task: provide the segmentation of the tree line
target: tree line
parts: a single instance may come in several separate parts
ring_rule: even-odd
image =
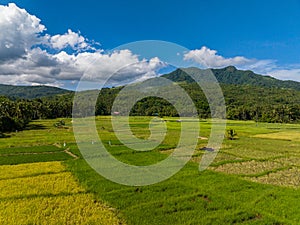
[[[65,117],[71,117],[72,113],[72,101],[70,96],[60,96],[48,98],[30,100],[26,99],[22,99],[12,100],[6,97],[1,96],[0,99],[0,132],[4,132],[15,131],[24,129],[29,122],[33,120],[40,119],[51,119]]]
[[[270,88],[258,87],[247,85],[241,85],[221,84],[225,99],[227,119],[240,120],[252,120],[262,122],[295,123],[300,121],[300,92],[296,90],[279,88]],[[0,97],[0,132],[14,131],[24,129],[31,120],[42,119],[49,119],[71,117],[73,104],[74,92],[65,94],[29,100],[27,99],[10,99],[6,97]],[[101,90],[95,106],[91,107],[89,105],[90,96],[96,94],[92,91],[88,91],[80,93],[85,101],[80,101],[82,112],[77,116],[100,115],[110,115],[115,112],[111,111],[115,98],[123,87],[105,88]],[[148,97],[137,102],[131,110],[129,115],[138,116],[179,116],[176,107],[169,102],[161,98],[153,97]],[[202,90],[194,83],[181,82],[180,85],[188,93],[197,109],[197,114],[202,118],[210,118],[211,114],[209,105]],[[183,112],[183,116],[194,116],[191,105],[184,105],[184,102],[178,101],[177,106],[187,109]],[[180,99],[180,96],[175,94],[174,98]],[[88,113],[84,111],[90,109]]]

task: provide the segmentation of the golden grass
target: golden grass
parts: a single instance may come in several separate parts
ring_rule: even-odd
[[[66,171],[64,166],[58,162],[48,162],[44,163],[39,163],[25,164],[6,166],[0,166],[0,224],[10,225],[15,224],[49,224],[47,225],[68,224],[72,225],[75,224],[101,224],[105,225],[122,224],[116,215],[115,211],[104,204],[94,200],[93,195],[85,192],[85,190],[78,185],[72,174]]]
[[[66,225],[68,224],[72,225],[79,224],[77,225],[88,224],[99,224],[108,225],[119,224],[119,220],[117,219],[113,210],[98,202],[94,202],[92,194],[76,194],[76,195],[48,197],[41,197],[26,199],[6,200],[0,202],[0,224],[42,224],[53,225],[62,224]]]
[[[235,155],[241,158],[250,159],[263,159],[268,158],[279,157],[284,156],[284,153],[278,152],[267,151],[257,150],[245,148],[242,148],[238,149],[224,149],[223,152],[226,153]]]
[[[0,166],[0,180],[4,179],[21,177],[30,176],[43,173],[54,173],[63,172],[65,171],[65,167],[59,162],[44,162],[40,163],[22,164],[12,166],[10,165],[6,165]]]
[[[299,131],[282,131],[280,132],[271,133],[263,134],[259,134],[252,136],[254,137],[261,138],[265,138],[281,140],[299,141],[300,141],[300,138]]]
[[[0,198],[4,198],[8,196],[10,197],[38,195],[55,195],[63,193],[77,193],[82,192],[85,190],[79,187],[73,178],[72,174],[69,172],[62,172],[58,174],[49,174],[30,177],[21,178],[4,180],[0,181]]]
[[[242,160],[242,158],[227,154],[223,153],[224,152],[219,152],[215,159],[214,159],[213,163],[217,163],[225,161],[236,160]]]
[[[272,170],[274,169],[283,167],[283,165],[282,164],[278,162],[266,161],[261,162],[252,160],[253,161],[241,162],[231,163],[222,165],[215,168],[212,168],[216,171],[231,174],[250,175],[257,174]]]
[[[273,161],[279,162],[286,166],[300,166],[300,157],[298,156],[289,156],[291,157],[287,157],[276,159]]]
[[[275,185],[292,187],[297,188],[299,188],[300,186],[300,178],[299,173],[300,175],[300,169],[295,167],[289,169],[276,172],[277,173],[271,173],[267,175],[259,177],[257,177],[247,178],[253,181],[263,183]]]

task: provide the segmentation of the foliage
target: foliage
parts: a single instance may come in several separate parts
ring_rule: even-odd
[[[300,91],[300,87],[299,82],[293,81],[284,81],[268,76],[263,76],[255,73],[249,70],[246,71],[238,70],[233,66],[229,66],[224,68],[218,69],[211,69],[211,71],[214,75],[219,83],[225,84],[242,85],[246,85],[251,86],[268,88],[291,89]],[[208,70],[202,70],[193,66],[192,68],[182,69],[178,69],[170,73],[162,76],[176,82],[186,82],[191,83],[196,82],[187,74],[192,74],[196,76],[203,76]]]
[[[292,81],[281,81],[267,76],[263,76],[256,74],[251,71],[240,71],[233,67],[227,67],[222,69],[213,69],[212,71],[220,83],[222,89],[225,97],[226,107],[227,119],[240,120],[253,120],[257,122],[284,123],[300,122],[300,83]],[[6,97],[0,97],[0,132],[14,131],[24,129],[29,121],[40,119],[52,119],[72,116],[72,110],[74,94],[73,92],[47,87],[14,87],[4,85],[0,87],[3,93],[8,88],[12,88],[12,90],[19,90],[23,94],[18,97],[27,98],[27,94],[33,93],[37,93],[45,91],[45,95],[41,95],[37,94],[35,99],[18,99],[12,100]],[[83,100],[76,102],[76,108],[79,108],[78,112],[74,112],[74,116],[112,115],[111,110],[116,97],[123,87],[114,87],[112,88],[103,88],[100,92],[96,90],[79,92],[78,98]],[[193,112],[193,105],[189,105],[181,99],[180,93],[172,93],[173,98],[177,100],[176,107],[167,101],[157,97],[147,97],[137,102],[131,110],[130,115],[139,116],[150,116],[154,115],[165,116],[178,116],[177,107],[184,109],[181,116],[194,116],[196,112]],[[177,83],[186,91],[193,101],[200,118],[210,118],[211,114],[209,105],[203,92],[200,88],[187,73],[180,69],[163,76]],[[189,68],[184,70],[197,76],[203,76],[204,70],[196,68]],[[126,107],[126,100],[118,108]],[[167,94],[171,87],[164,87]],[[97,95],[96,105],[92,102]],[[7,95],[12,96],[10,91]]]
[[[60,120],[52,125],[55,125],[53,126],[57,128],[61,128],[65,126],[65,121],[64,120]]]
[[[32,99],[62,94],[71,93],[71,91],[55,87],[47,86],[30,86],[32,87],[26,86],[20,86],[8,85],[0,84],[0,95],[6,96],[10,98],[16,99],[20,98],[25,99]]]
[[[23,130],[30,121],[43,118],[52,118],[67,117],[71,117],[72,113],[72,105],[71,96],[67,95],[65,96],[58,96],[51,98],[40,99],[30,100],[21,100],[21,99],[13,101],[5,97],[0,97],[0,132],[15,131]]]
[[[226,132],[226,138],[230,140],[234,140],[237,135],[236,131],[234,129],[230,128],[231,129],[227,129]]]

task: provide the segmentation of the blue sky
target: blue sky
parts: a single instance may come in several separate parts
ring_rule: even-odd
[[[289,1],[276,0],[270,1],[227,1],[223,0],[199,1],[194,0],[176,1],[162,0],[144,1],[131,0],[123,1],[94,1],[90,0],[80,1],[61,0],[43,1],[22,0],[13,2],[20,8],[24,8],[28,14],[36,16],[47,29],[44,33],[50,36],[66,34],[69,29],[87,39],[101,43],[97,48],[107,51],[125,43],[142,40],[162,40],[176,43],[192,50],[203,50],[193,53],[218,55],[224,59],[234,59],[237,55],[246,59],[240,64],[235,60],[237,67],[243,69],[252,69],[256,72],[267,74],[283,79],[300,80],[300,1],[293,0]],[[223,59],[222,63],[200,62],[201,66],[214,67],[220,67],[233,61]],[[10,1],[0,1],[0,5],[7,5]],[[256,65],[260,64],[268,69],[263,69]],[[219,60],[214,57],[210,60]],[[252,63],[248,63],[248,58]],[[72,54],[65,49],[67,53]]]

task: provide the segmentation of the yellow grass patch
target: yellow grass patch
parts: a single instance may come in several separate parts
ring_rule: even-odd
[[[300,141],[300,133],[296,131],[282,131],[280,132],[272,133],[262,134],[258,134],[253,136],[253,137],[264,138],[274,139],[287,140],[296,141]]]
[[[93,195],[85,192],[85,190],[77,184],[71,173],[67,172],[62,164],[58,162],[47,162],[45,163],[38,163],[4,166],[0,166],[0,224],[47,224],[51,225],[62,224],[81,224],[101,224],[105,225],[122,224],[120,220],[116,217],[114,210],[99,202],[95,201]]]
[[[297,188],[299,188],[300,186],[300,169],[295,167],[289,169],[276,172],[277,173],[271,173],[267,175],[255,178],[255,177],[249,179],[253,181],[263,183],[275,185],[286,186]]]
[[[0,198],[21,196],[36,195],[50,195],[48,194],[56,195],[62,193],[76,193],[84,191],[84,189],[79,187],[73,178],[72,174],[69,172],[62,172],[58,174],[49,174],[31,177],[13,179],[5,180],[0,181]]]
[[[230,163],[219,166],[213,169],[216,171],[230,174],[234,174],[247,175],[263,173],[263,172],[272,170],[277,168],[281,168],[282,164],[278,162],[266,161],[262,162],[254,161],[253,159],[253,161]]]
[[[30,176],[43,173],[56,173],[65,171],[65,167],[59,162],[43,162],[41,163],[21,164],[12,166],[10,165],[6,165],[0,166],[0,180],[4,179],[21,177]]]
[[[299,155],[298,157],[294,156],[290,156],[292,157],[285,157],[276,159],[273,161],[279,162],[286,166],[300,166],[300,159]]]
[[[213,163],[216,163],[224,161],[233,160],[241,160],[242,158],[227,154],[221,152],[220,151],[214,160]]]
[[[76,195],[48,197],[41,197],[26,199],[6,200],[0,202],[0,224],[10,225],[11,224],[40,224],[55,225],[59,224],[68,225],[73,225],[92,224],[99,225],[97,224],[110,225],[119,224],[119,220],[115,216],[113,211],[104,205],[94,201],[92,194],[76,194]]]
[[[284,154],[284,153],[268,151],[253,150],[253,149],[250,150],[246,148],[245,149],[239,148],[241,149],[226,149],[222,151],[225,153],[227,153],[232,154],[238,156],[242,158],[246,158],[261,159],[270,158],[274,157],[283,156]]]

